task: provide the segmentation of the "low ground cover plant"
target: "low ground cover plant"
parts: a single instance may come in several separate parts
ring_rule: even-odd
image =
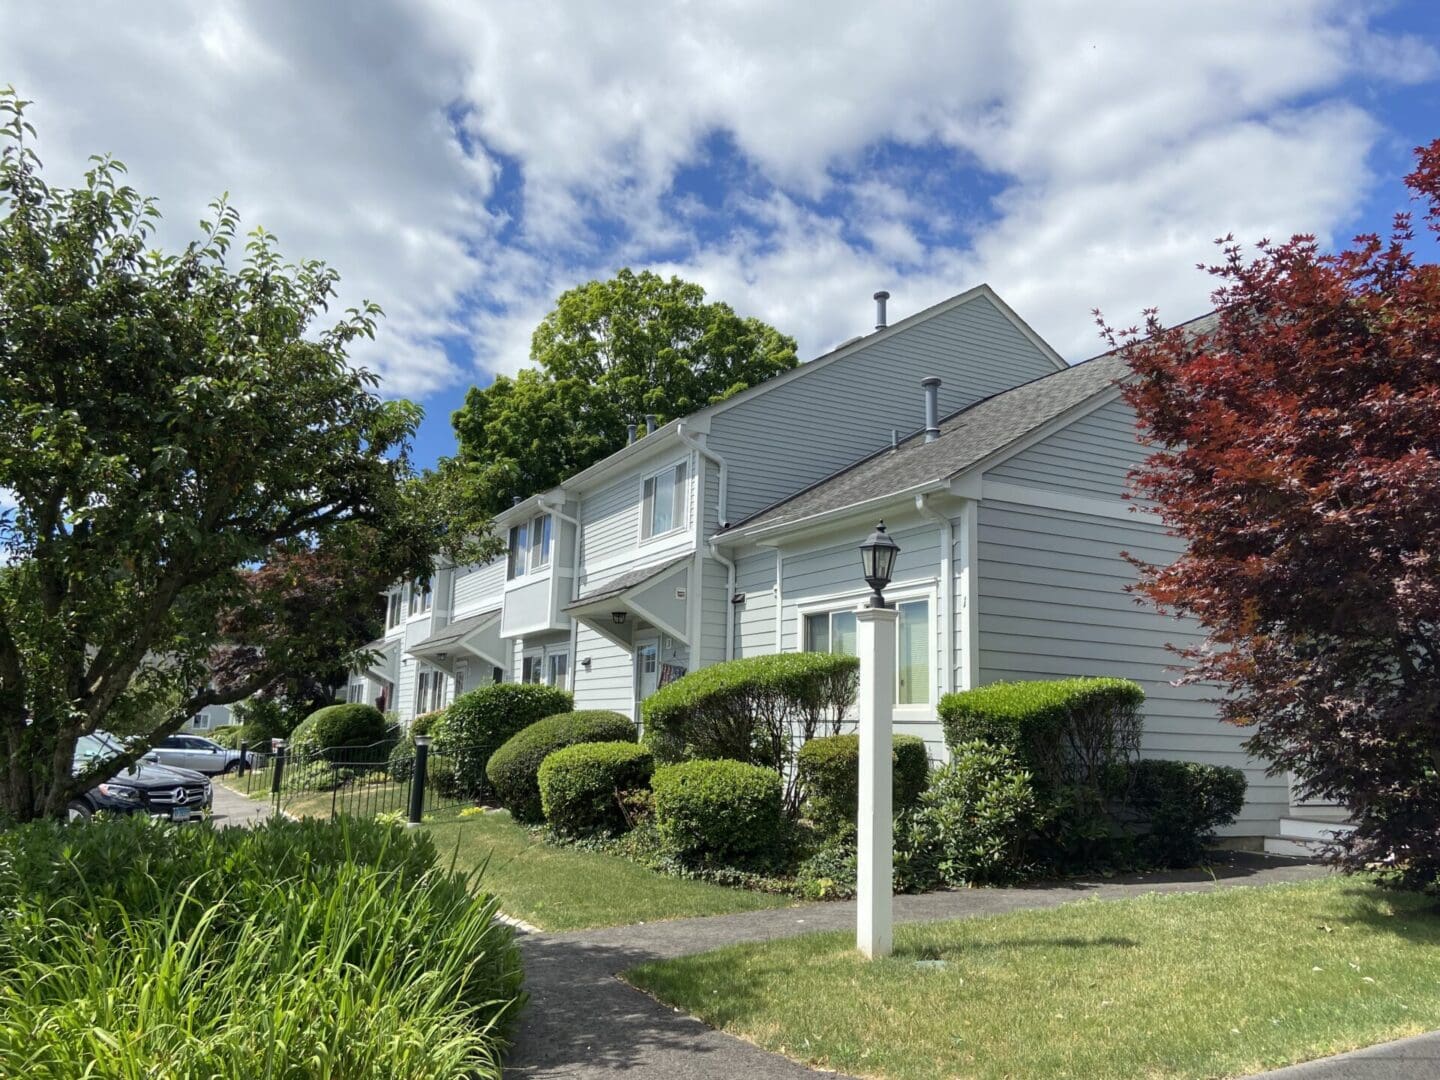
[[[584,710],[545,717],[519,731],[500,746],[486,764],[486,777],[499,800],[519,822],[537,823],[544,819],[538,776],[541,765],[551,753],[572,745],[596,742],[634,742],[638,736],[633,722],[621,713],[605,710]]]
[[[649,750],[630,741],[582,743],[561,748],[549,754],[542,762],[537,777],[544,818],[552,830],[561,835],[575,837],[612,835],[623,831],[629,823],[626,814],[627,796],[643,794],[649,785],[654,766],[653,756]]]
[[[492,798],[494,793],[485,774],[485,768],[490,758],[510,737],[544,717],[572,711],[574,697],[567,691],[539,684],[499,683],[478,688],[458,696],[431,726],[435,751],[448,757],[453,763],[456,784],[461,793],[477,799]]]
[[[466,878],[440,870],[429,837],[376,823],[345,819],[336,825],[275,819],[253,829],[178,828],[128,818],[78,827],[39,822],[0,837],[0,1074],[53,1080],[91,1074],[99,1062],[109,1075],[287,1078],[499,1075],[499,1054],[521,999],[519,959],[509,929],[495,920],[496,901],[472,894]]]

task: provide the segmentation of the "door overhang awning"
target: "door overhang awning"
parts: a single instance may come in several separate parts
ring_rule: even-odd
[[[565,607],[564,612],[626,650],[633,651],[635,624],[642,620],[689,646],[689,600],[687,584],[692,555],[687,554],[674,559],[626,573],[583,595]]]
[[[501,608],[498,607],[456,619],[406,650],[408,654],[419,658],[453,675],[455,661],[473,658],[481,659],[491,666],[507,668],[505,644],[499,636]]]

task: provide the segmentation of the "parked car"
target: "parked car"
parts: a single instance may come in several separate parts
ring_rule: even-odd
[[[239,768],[243,759],[239,749],[229,749],[210,739],[200,736],[184,734],[177,734],[162,739],[146,757],[155,759],[159,764],[194,770],[203,774],[212,775],[231,772]],[[247,766],[251,763],[247,752],[244,759]]]
[[[144,813],[174,821],[186,821],[202,817],[210,810],[213,796],[211,782],[201,773],[193,770],[169,766],[143,759],[70,802],[68,809],[70,820],[86,820],[98,812],[122,814]],[[77,743],[73,768],[78,772],[91,761],[117,753],[118,745],[105,734],[83,735]]]

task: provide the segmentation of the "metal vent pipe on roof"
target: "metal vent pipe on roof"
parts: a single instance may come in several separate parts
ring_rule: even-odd
[[[627,434],[626,445],[628,446],[632,444],[636,441],[637,427],[637,423],[631,422],[626,425]]]
[[[645,414],[646,430],[646,435],[653,433],[657,427],[657,414]]]
[[[890,297],[889,291],[882,290],[874,293],[873,298],[876,303],[876,330],[884,330],[887,326],[886,303]]]
[[[921,385],[924,390],[925,398],[925,442],[932,442],[940,437],[938,395],[942,380],[938,377],[932,376],[922,380]]]

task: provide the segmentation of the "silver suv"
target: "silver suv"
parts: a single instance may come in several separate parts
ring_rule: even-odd
[[[199,736],[184,734],[176,734],[163,739],[146,755],[147,759],[153,759],[166,766],[189,769],[210,775],[231,772],[240,767],[242,753],[237,749],[228,749],[210,739]]]

